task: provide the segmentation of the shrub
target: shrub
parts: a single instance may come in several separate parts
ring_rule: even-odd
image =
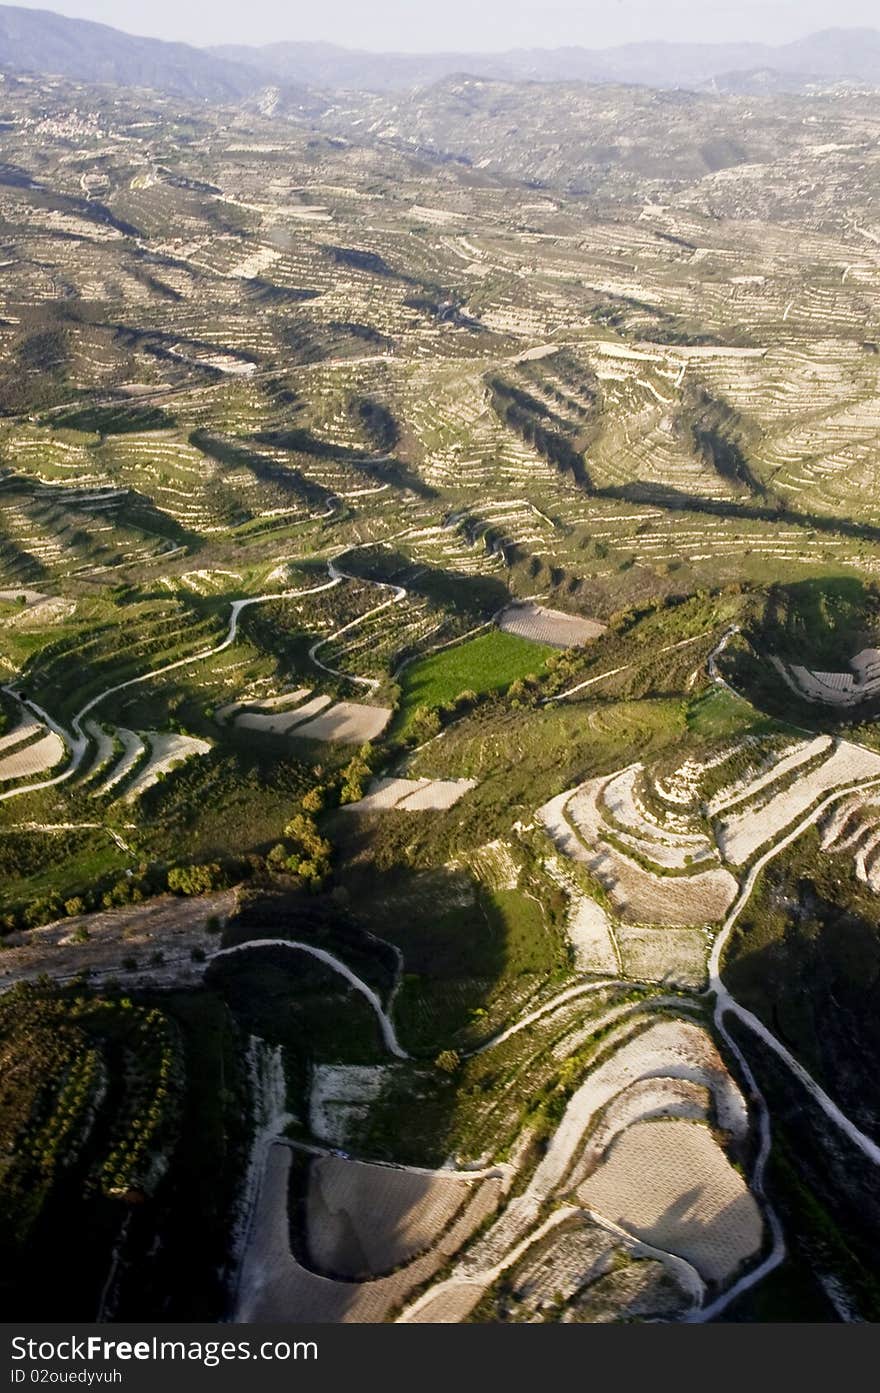
[[[222,887],[225,882],[225,877],[221,866],[217,862],[172,868],[168,871],[167,880],[168,889],[175,893],[190,896],[203,894]]]
[[[445,1049],[439,1053],[434,1062],[436,1068],[449,1075],[454,1074],[459,1069],[461,1062],[459,1053],[453,1049]]]

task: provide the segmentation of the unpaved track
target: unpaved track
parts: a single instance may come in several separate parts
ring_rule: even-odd
[[[836,790],[760,856],[747,873],[739,893],[713,944],[708,963],[709,977],[707,992],[715,994],[714,1024],[718,1033],[737,1062],[755,1103],[760,1143],[751,1179],[751,1189],[762,1203],[771,1232],[772,1248],[765,1259],[707,1307],[695,1311],[687,1318],[693,1322],[707,1322],[722,1313],[735,1299],[761,1281],[785,1259],[786,1249],[781,1222],[766,1198],[764,1180],[772,1144],[769,1108],[746,1058],[724,1024],[725,1016],[732,1015],[757,1036],[793,1073],[832,1123],[875,1165],[880,1165],[880,1147],[854,1124],[765,1025],[733,997],[721,978],[721,960],[732,931],[745,908],[766,865],[791,845],[833,805],[856,791],[875,790],[880,784],[877,780]],[[713,680],[737,698],[741,695],[720,675],[716,659],[739,628],[733,625],[724,634],[708,659],[708,671]]]
[[[724,984],[720,974],[722,956],[732,931],[745,908],[766,865],[800,837],[809,827],[813,825],[837,802],[853,793],[879,789],[880,781],[876,779],[858,785],[836,790],[759,858],[748,872],[739,895],[714,943],[709,959],[709,990],[716,993],[715,1021],[726,1039],[730,1041],[722,1025],[723,1017],[728,1014],[734,1015],[764,1042],[788,1067],[799,1079],[830,1120],[876,1165],[880,1165],[880,1147],[850,1120],[786,1048],[755,1015],[737,1002]]]
[[[360,581],[378,588],[392,590],[392,597],[314,643],[308,651],[309,660],[317,667],[331,675],[364,687],[370,690],[377,690],[381,684],[379,680],[346,673],[325,664],[316,656],[318,651],[332,641],[353,629],[368,619],[406,598],[407,592],[404,587],[356,576],[340,571],[332,558],[327,564],[332,583],[336,584],[344,580]]]
[[[227,635],[218,645],[109,687],[97,694],[71,719],[72,734],[60,725],[42,708],[30,699],[23,700],[12,687],[5,685],[2,689],[33,713],[64,741],[71,753],[71,761],[66,770],[51,778],[0,793],[0,801],[57,785],[71,778],[79,769],[88,748],[89,741],[82,724],[85,718],[110,695],[148,681],[164,674],[205,660],[216,655],[232,645],[236,640],[240,615],[247,607],[275,600],[293,598],[329,589],[340,583],[342,577],[332,579],[321,585],[303,590],[289,591],[241,599],[232,602]]]
[[[393,1024],[375,991],[352,971],[342,960],[324,950],[308,944],[294,940],[266,938],[250,940],[218,951],[210,955],[207,961],[211,962],[242,952],[268,948],[290,950],[306,953],[320,961],[347,980],[369,1003],[377,1017],[385,1044],[389,1051],[399,1059],[406,1059],[410,1057],[399,1043]]]
[[[241,613],[249,607],[274,601],[295,598],[328,590],[347,580],[362,580],[367,584],[394,591],[392,598],[313,645],[309,652],[310,659],[318,667],[330,674],[375,690],[381,684],[376,680],[350,675],[327,666],[314,656],[320,647],[374,614],[404,599],[407,593],[404,588],[349,575],[339,570],[332,559],[328,563],[329,580],[322,585],[250,597],[232,601],[226,637],[217,645],[104,689],[83,706],[72,719],[70,732],[62,726],[32,699],[23,700],[11,686],[5,685],[1,688],[32,713],[63,740],[71,755],[69,766],[59,774],[48,779],[28,784],[0,793],[0,801],[60,784],[71,778],[79,769],[89,747],[89,739],[83,727],[84,719],[109,696],[165,674],[208,659],[224,651],[235,642]]]
[[[133,854],[133,849],[116,830],[100,822],[60,823],[23,822],[0,829],[0,834],[24,831],[50,833],[57,833],[66,831],[96,830],[103,833],[115,843],[120,850]]]

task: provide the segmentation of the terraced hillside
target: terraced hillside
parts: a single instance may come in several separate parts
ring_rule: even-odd
[[[414,96],[248,97],[228,106],[6,73],[0,90],[0,994],[0,1291],[10,1318],[380,1321],[878,1320],[880,1116],[873,1077],[880,964],[880,354],[879,99],[863,90],[746,98],[601,87],[450,81]]]

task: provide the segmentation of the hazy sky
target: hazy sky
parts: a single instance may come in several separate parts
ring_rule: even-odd
[[[353,47],[406,50],[469,49],[495,50],[520,46],[552,47],[569,44],[600,47],[642,39],[721,41],[751,39],[780,43],[829,26],[878,26],[878,0],[545,0],[417,0],[247,0],[151,0],[148,6],[137,0],[23,0],[29,8],[53,9],[64,14],[107,22],[130,32],[206,45],[227,42],[258,44],[287,39],[325,40]]]

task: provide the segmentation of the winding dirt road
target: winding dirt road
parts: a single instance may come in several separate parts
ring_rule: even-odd
[[[6,685],[1,689],[34,714],[65,742],[71,753],[71,760],[67,768],[59,774],[48,779],[22,786],[0,793],[0,801],[57,785],[69,779],[77,772],[89,747],[89,740],[82,726],[84,719],[109,696],[165,674],[208,659],[222,652],[236,641],[240,614],[248,607],[275,600],[292,598],[328,590],[341,582],[342,577],[332,577],[329,581],[319,586],[241,599],[232,602],[228,629],[225,638],[217,645],[108,687],[89,700],[71,720],[72,734],[57,722],[41,707],[29,698],[22,698],[13,687]]]

